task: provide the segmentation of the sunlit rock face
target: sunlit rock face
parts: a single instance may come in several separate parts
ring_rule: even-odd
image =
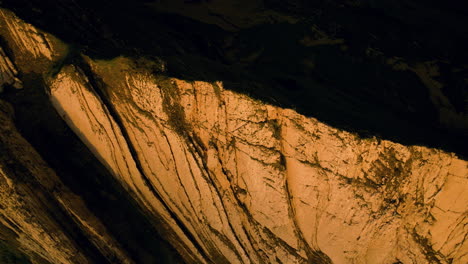
[[[421,146],[410,146],[375,138],[362,138],[356,134],[338,129],[289,109],[274,106],[224,88],[223,82],[188,81],[166,76],[164,65],[158,60],[124,57],[102,60],[82,55],[66,63],[67,46],[56,38],[22,21],[9,11],[1,10],[1,33],[11,54],[0,53],[2,81],[10,86],[21,82],[18,72],[41,75],[48,100],[60,116],[125,191],[143,213],[187,263],[468,263],[467,223],[468,187],[468,163],[454,154]],[[0,235],[6,232],[11,235],[5,239],[37,263],[151,263],[136,259],[106,227],[108,223],[97,217],[77,195],[73,194],[28,142],[18,133],[12,121],[13,114],[6,103],[1,103],[0,196]],[[67,223],[85,237],[87,242],[78,241],[78,236],[60,224]],[[58,209],[62,218],[54,218]]]
[[[29,256],[34,263],[89,263],[90,259],[86,252],[81,249],[69,234],[71,231],[63,221],[68,218],[73,219],[74,223],[80,228],[108,259],[122,263],[135,263],[126,256],[115,240],[110,237],[104,225],[94,216],[90,213],[81,199],[66,188],[60,180],[37,153],[19,133],[12,122],[12,111],[11,106],[0,100],[0,114],[1,134],[0,138],[2,146],[0,164],[0,182],[1,196],[0,222],[2,239],[8,240]]]
[[[467,164],[453,155],[422,147],[406,147],[392,142],[366,139],[327,126],[314,119],[304,117],[291,110],[274,107],[223,89],[221,83],[187,82],[152,74],[129,59],[118,58],[110,61],[87,60],[95,76],[99,76],[102,94],[98,95],[83,72],[72,66],[67,67],[51,80],[51,99],[59,112],[81,138],[148,210],[165,221],[180,237],[172,243],[179,247],[193,249],[200,254],[198,261],[261,262],[295,263],[310,260],[320,263],[395,263],[422,263],[433,261],[464,263],[466,259],[465,225]]]

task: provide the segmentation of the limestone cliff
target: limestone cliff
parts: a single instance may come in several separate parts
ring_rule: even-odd
[[[367,138],[332,126],[293,110],[273,105],[225,88],[222,81],[191,81],[168,76],[163,61],[153,58],[121,56],[110,59],[100,59],[73,52],[71,47],[55,37],[23,21],[10,11],[2,9],[0,13],[0,34],[6,41],[0,49],[1,85],[19,87],[23,84],[25,93],[36,93],[35,89],[43,89],[49,102],[58,114],[105,168],[142,213],[187,263],[468,263],[467,217],[468,199],[468,162],[451,153],[434,148],[402,144],[374,137]],[[0,237],[28,256],[33,263],[153,263],[134,253],[115,232],[108,230],[108,223],[87,207],[92,205],[71,190],[15,128],[13,111],[2,101],[0,115],[0,172],[1,178]],[[15,90],[8,90],[9,96],[15,98]]]

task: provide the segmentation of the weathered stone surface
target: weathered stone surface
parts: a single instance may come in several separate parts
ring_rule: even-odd
[[[5,9],[1,9],[0,13],[2,24],[2,33],[8,36],[12,41],[17,48],[28,55],[33,59],[39,59],[43,58],[47,59],[52,60],[54,55],[52,50],[56,47],[51,46],[51,43],[47,36],[46,36],[39,30],[33,26],[29,24],[24,22],[13,14],[12,12]]]
[[[20,70],[23,74],[32,72],[41,73],[45,73],[51,69],[63,56],[67,49],[67,47],[59,40],[50,34],[46,33],[30,24],[23,21],[12,12],[4,8],[0,8],[0,35],[7,41],[8,47],[14,55],[14,63]]]
[[[104,225],[94,216],[90,213],[81,199],[68,190],[55,174],[28,143],[18,132],[11,120],[13,116],[12,109],[7,103],[0,101],[0,174],[1,178],[0,189],[1,202],[0,215],[0,221],[2,238],[15,245],[29,255],[35,263],[89,263],[90,259],[70,234],[70,230],[62,222],[64,216],[73,219],[76,224],[109,260],[118,261],[122,263],[133,263],[121,249],[117,242],[109,236]]]
[[[4,91],[3,90],[5,85],[10,85],[16,88],[17,89],[21,89],[22,87],[22,83],[17,77],[18,72],[15,67],[2,48],[0,46],[0,92]]]
[[[46,80],[50,99],[57,111],[79,137],[125,188],[151,218],[162,223],[160,228],[187,262],[196,263],[468,263],[467,223],[468,187],[468,163],[451,153],[420,146],[406,146],[386,140],[363,138],[302,115],[293,110],[280,108],[225,89],[222,82],[187,81],[168,77],[156,72],[163,68],[145,59],[115,58],[111,60],[98,60],[84,56],[71,64],[60,67],[58,74],[48,74]],[[69,193],[38,155],[14,131],[8,118],[3,118],[2,146],[22,146],[28,150],[14,150],[6,156],[18,157],[15,163],[25,164],[41,188],[55,200],[105,256],[114,256],[123,262],[132,262],[110,236],[106,236],[105,225],[92,216],[78,198]],[[67,235],[62,233],[50,216],[37,211],[31,214],[34,225],[25,220],[22,210],[42,208],[34,205],[40,201],[31,190],[15,214],[9,203],[19,203],[15,195],[2,197],[4,215],[21,228],[17,230],[19,247],[27,253],[32,252],[55,263],[86,263],[86,256]],[[51,68],[55,59],[50,55],[64,52],[32,36],[38,30],[22,31],[28,24],[8,23],[8,42],[17,58],[29,54]],[[15,173],[0,170],[5,178],[13,182]],[[28,71],[28,67],[19,59],[19,70]],[[38,235],[52,229],[58,231],[43,237]],[[11,188],[6,179],[5,192]],[[21,158],[19,153],[33,153]]]
[[[421,263],[438,261],[442,263],[465,263],[467,247],[464,228],[467,220],[465,215],[467,200],[467,163],[448,153],[417,146],[409,147],[383,140],[359,138],[355,135],[332,128],[312,118],[306,118],[293,111],[270,106],[224,89],[221,83],[211,84],[200,82],[189,83],[179,80],[153,75],[145,69],[140,69],[129,59],[122,58],[109,61],[89,61],[95,75],[101,77],[104,100],[87,85],[84,77],[72,79],[77,73],[68,73],[65,68],[51,86],[51,99],[69,109],[57,108],[88,144],[100,156],[110,153],[127,161],[132,159],[105,138],[114,137],[115,131],[124,130],[126,136],[119,135],[121,142],[133,149],[135,162],[141,167],[141,174],[131,174],[146,177],[150,186],[187,229],[210,260],[222,258],[231,262],[301,262],[308,260],[338,263],[356,262],[361,263]],[[91,113],[107,112],[109,107],[115,116],[105,114],[84,132],[76,122],[88,122]],[[149,210],[160,207],[152,192],[143,192]],[[125,185],[139,188],[125,172],[113,169]],[[95,111],[70,105],[73,100],[79,105],[92,105],[103,110]],[[108,158],[106,162],[112,164],[115,158]],[[69,84],[62,79],[69,78]]]

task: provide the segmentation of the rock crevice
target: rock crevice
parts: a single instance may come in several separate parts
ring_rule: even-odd
[[[189,81],[166,76],[161,67],[145,58],[118,57],[110,60],[95,59],[79,54],[72,60],[65,62],[69,48],[65,44],[15,17],[11,12],[0,10],[0,25],[5,26],[0,32],[14,55],[9,59],[0,48],[1,83],[14,86],[22,84],[17,76],[26,73],[43,75],[47,98],[60,116],[138,206],[140,210],[188,263],[468,263],[468,242],[466,236],[468,193],[468,163],[454,154],[423,146],[407,146],[386,140],[367,138],[333,127],[292,110],[274,106],[224,88],[223,82]],[[3,111],[0,115],[1,128],[0,141],[0,184],[1,192],[0,227],[13,234],[9,240],[38,263],[99,263],[99,256],[90,258],[88,252],[93,250],[109,263],[133,263],[137,262],[101,219],[88,209],[86,203],[69,189],[16,130],[11,115]],[[76,236],[63,228],[53,214],[57,207],[88,241],[80,245],[74,240]],[[8,109],[7,105],[1,102],[0,109]],[[27,63],[26,56],[38,64]],[[24,86],[27,91],[38,87]],[[82,245],[93,245],[88,250]]]

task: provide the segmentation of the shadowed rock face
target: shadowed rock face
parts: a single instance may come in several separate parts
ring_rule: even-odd
[[[277,106],[294,109],[304,115],[314,117],[333,126],[358,133],[366,137],[376,136],[406,144],[421,145],[439,148],[466,156],[468,123],[467,116],[467,69],[468,53],[466,47],[468,40],[466,9],[456,5],[432,1],[277,1],[273,0],[237,1],[225,1],[221,0],[203,1],[162,0],[158,1],[64,1],[4,0],[3,5],[14,10],[21,17],[72,45],[73,51],[71,57],[82,52],[93,58],[113,58],[120,55],[135,57],[161,58],[166,63],[167,75],[187,80],[222,81],[226,89],[240,92]]]
[[[1,1],[8,9],[0,9],[0,85],[6,89],[0,96],[0,206],[0,249],[14,263],[416,263],[467,263],[468,245],[466,240],[468,163],[463,158],[466,153],[466,51],[459,49],[467,30],[449,21],[439,24],[441,18],[450,15],[464,17],[452,9],[414,1],[409,3],[352,1],[340,4],[329,1],[310,4],[305,1],[240,1],[237,5],[226,1],[90,2],[61,1]],[[426,35],[424,26],[437,26],[433,31],[438,38],[447,34],[447,41],[436,41]],[[431,15],[437,8],[440,17]],[[422,24],[420,19],[433,18]]]

